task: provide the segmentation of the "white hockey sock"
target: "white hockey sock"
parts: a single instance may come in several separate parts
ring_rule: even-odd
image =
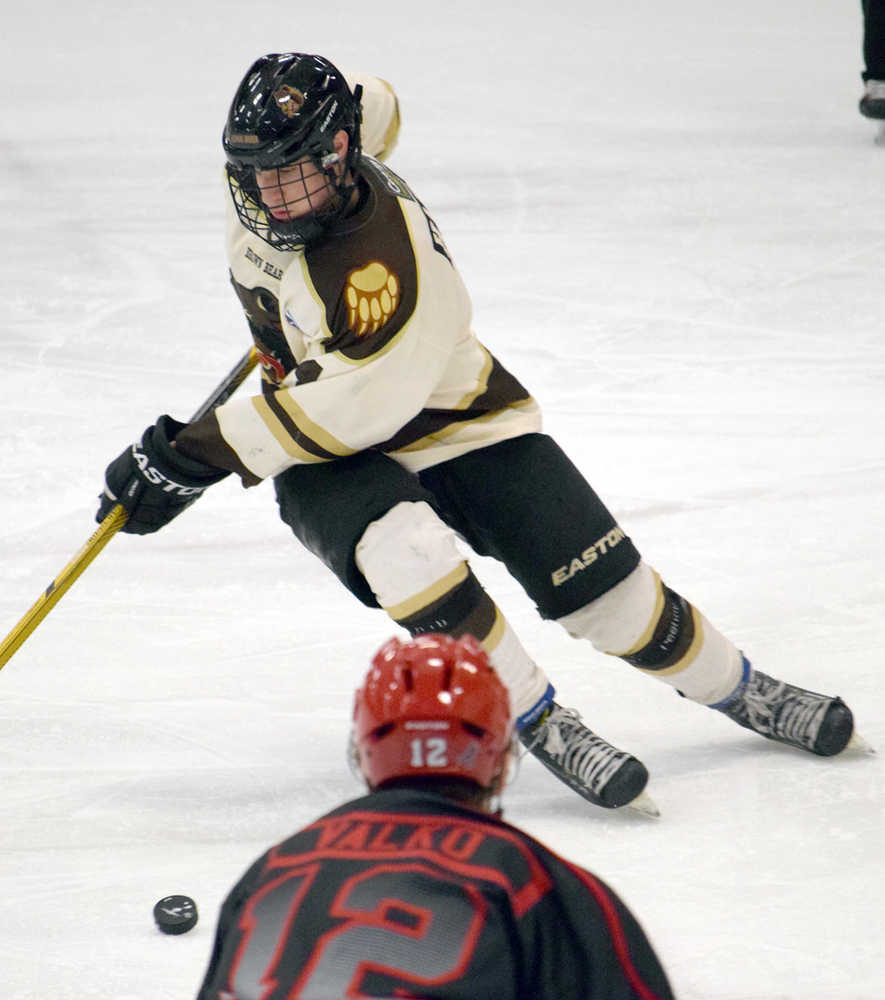
[[[400,625],[420,631],[471,632],[482,644],[510,693],[512,710],[518,725],[541,713],[554,694],[549,680],[523,647],[510,625],[479,584],[458,548],[456,535],[425,502],[401,502],[368,526],[356,547],[355,560],[381,606]],[[451,595],[464,592],[468,588],[467,609],[463,600],[452,600]]]
[[[497,608],[496,624],[492,631],[482,643],[492,664],[508,688],[511,700],[511,710],[518,729],[528,722],[534,720],[552,700],[555,692],[547,676],[528,654],[508,622]]]
[[[742,678],[742,653],[690,603],[665,586],[652,568],[642,562],[630,575],[601,597],[558,621],[573,637],[588,639],[599,650],[625,659],[642,671],[677,689],[688,698],[709,705],[722,701],[734,691]]]

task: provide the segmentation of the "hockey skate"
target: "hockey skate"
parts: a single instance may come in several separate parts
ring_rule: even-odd
[[[802,749],[821,756],[833,756],[848,748],[870,751],[869,747],[854,731],[853,714],[840,698],[822,695],[772,678],[756,670],[745,660],[744,678],[736,691],[726,701],[712,706],[740,725],[772,740]]]
[[[867,80],[865,84],[865,91],[859,103],[859,109],[862,116],[879,121],[878,131],[875,142],[880,145],[885,144],[885,81]]]
[[[651,816],[659,815],[658,809],[644,790],[648,780],[648,773],[644,765],[633,756],[613,746],[587,728],[576,711],[563,708],[554,702],[541,718],[520,730],[520,739],[526,749],[560,780],[593,804],[610,809],[627,806]]]

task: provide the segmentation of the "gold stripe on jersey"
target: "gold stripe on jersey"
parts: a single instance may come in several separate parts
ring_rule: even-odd
[[[469,574],[469,569],[466,562],[462,562],[452,571],[421,592],[394,606],[383,608],[392,619],[399,622],[409,618],[420,612],[438,600],[466,580]]]
[[[348,368],[357,368],[371,363],[395,348],[402,340],[409,330],[408,322],[392,338],[381,344],[370,354],[363,357],[353,357],[345,354],[339,350],[330,352],[319,359],[325,372],[329,372],[331,368],[328,359],[332,358],[339,361]]]
[[[446,411],[434,415],[427,411],[423,411],[392,440],[381,444],[378,448],[392,454],[400,454],[423,451],[432,445],[460,433],[463,428],[499,420],[506,411],[536,405],[536,400],[529,398],[512,403],[490,412],[480,412],[474,415],[467,412],[463,416],[455,411]],[[435,423],[440,425],[419,438],[398,447],[395,442],[406,436],[404,431],[415,426],[418,422]]]
[[[482,395],[488,390],[488,383],[495,366],[495,360],[488,350],[480,343],[479,347],[486,360],[481,370],[476,374],[477,386],[474,390],[467,394],[459,401],[455,405],[455,410],[467,410]]]
[[[294,423],[301,434],[322,448],[325,454],[334,457],[342,457],[354,454],[356,450],[342,443],[320,425],[313,421],[286,390],[274,394],[276,403],[285,411]]]
[[[260,418],[279,445],[289,456],[303,463],[313,463],[332,460],[336,456],[326,452],[304,435],[296,425],[288,426],[289,420],[283,421],[278,413],[274,411],[271,401],[276,397],[275,396],[253,396],[251,401]],[[298,439],[315,447],[310,449],[301,445]]]

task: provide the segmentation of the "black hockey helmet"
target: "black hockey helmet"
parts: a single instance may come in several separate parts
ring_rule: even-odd
[[[342,73],[330,62],[319,55],[286,53],[261,56],[248,70],[234,95],[223,134],[229,186],[238,217],[246,227],[274,247],[285,250],[302,249],[344,212],[355,188],[360,155],[360,86],[352,94]],[[254,172],[271,171],[306,159],[325,176],[322,206],[292,219],[275,218],[263,203]],[[342,129],[348,135],[348,150],[343,160],[336,155],[333,138]]]

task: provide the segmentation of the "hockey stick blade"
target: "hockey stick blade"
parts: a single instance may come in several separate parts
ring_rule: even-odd
[[[64,568],[52,581],[35,603],[0,644],[0,670],[4,666],[111,539],[125,525],[128,515],[122,504],[116,504],[104,518],[97,529]],[[228,400],[242,384],[258,363],[258,350],[252,347],[237,363],[192,417],[190,422],[196,421]]]

